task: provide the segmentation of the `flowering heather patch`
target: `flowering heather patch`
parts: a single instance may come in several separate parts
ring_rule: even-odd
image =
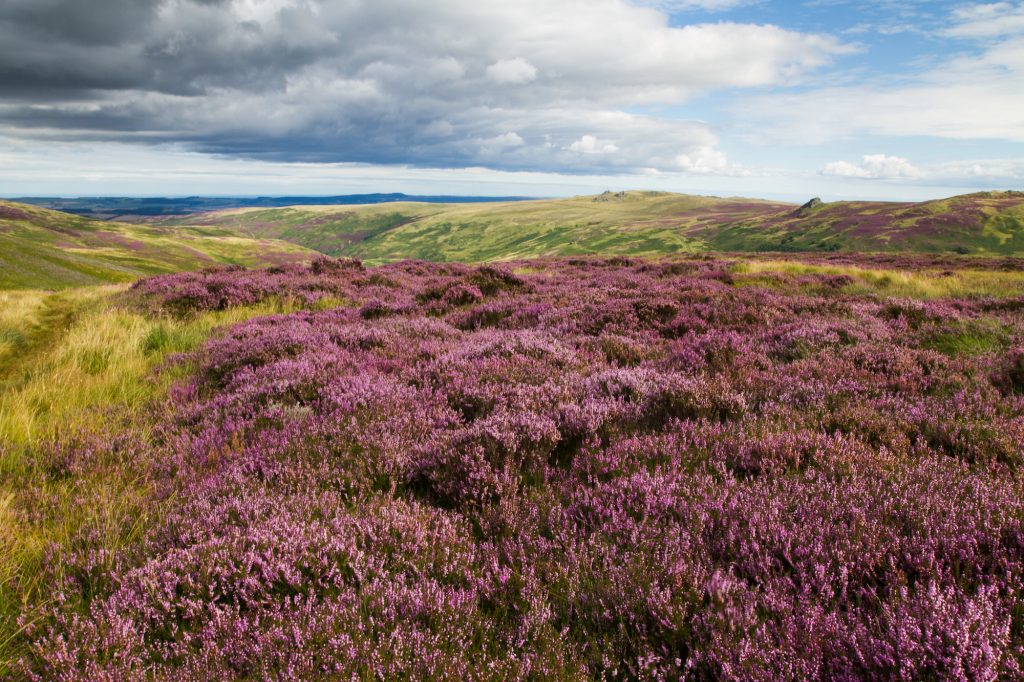
[[[312,266],[163,276],[142,281],[131,295],[138,304],[182,315],[285,296],[342,301],[339,307],[255,319],[227,329],[192,356],[194,375],[173,390],[172,408],[154,417],[153,442],[139,453],[151,469],[164,513],[142,543],[110,556],[85,539],[52,570],[70,577],[53,612],[27,629],[33,644],[19,671],[33,679],[236,679],[269,678],[850,680],[855,679],[1020,679],[1024,674],[1024,399],[1021,376],[1024,306],[984,299],[915,301],[849,295],[833,275],[778,276],[771,286],[736,286],[727,262],[701,257],[676,261],[572,260],[480,267],[404,262],[366,271],[356,261],[320,261]],[[984,352],[939,352],[934,339],[994,329],[1000,333]],[[63,451],[61,461],[89,461]]]
[[[329,296],[340,294],[350,282],[349,271],[363,272],[362,264],[357,261],[337,260],[323,258],[315,260],[309,267],[299,265],[284,265],[262,270],[249,271],[239,266],[207,270],[182,276],[161,276],[140,280],[133,285],[132,290],[149,301],[154,309],[163,309],[174,313],[185,314],[253,304],[271,298],[293,298],[308,304]]]

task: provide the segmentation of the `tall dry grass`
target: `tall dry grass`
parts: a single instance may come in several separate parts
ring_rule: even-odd
[[[220,327],[258,316],[296,310],[296,303],[276,301],[183,319],[151,316],[119,304],[116,296],[124,286],[105,286],[59,292],[0,292],[0,679],[20,653],[20,633],[59,590],[64,577],[46,570],[47,555],[66,551],[83,532],[102,539],[103,546],[113,551],[136,541],[160,511],[151,504],[151,484],[140,464],[118,461],[116,457],[101,458],[84,471],[54,473],[41,454],[47,441],[81,430],[100,432],[114,420],[128,424],[144,437],[146,411],[188,367],[166,372],[154,372],[171,354],[192,351]]]
[[[790,261],[753,260],[737,263],[732,269],[738,274],[751,276],[756,280],[757,274],[778,273],[797,275],[845,275],[853,278],[854,282],[848,288],[849,293],[866,294],[921,299],[994,297],[998,298],[1024,296],[1024,273],[970,269],[949,271],[923,270],[916,271],[852,266],[794,262]]]

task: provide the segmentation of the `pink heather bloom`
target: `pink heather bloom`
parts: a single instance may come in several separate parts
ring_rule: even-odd
[[[32,679],[278,679],[1011,680],[1024,678],[1024,396],[1020,387],[1024,302],[1012,300],[889,301],[851,292],[848,277],[771,274],[747,280],[725,260],[701,256],[654,263],[627,259],[571,259],[488,266],[402,262],[367,270],[357,261],[329,260],[257,271],[235,269],[154,277],[134,285],[128,303],[180,316],[279,298],[338,307],[260,318],[222,330],[183,362],[193,370],[152,418],[147,442],[114,433],[67,435],[39,449],[39,463],[57,480],[115,459],[153,483],[155,515],[142,540],[115,550],[85,529],[47,567],[65,592],[24,634],[29,648],[16,674]],[[940,258],[835,255],[824,261],[893,267],[958,267]],[[948,353],[943,339],[992,330],[992,352]]]

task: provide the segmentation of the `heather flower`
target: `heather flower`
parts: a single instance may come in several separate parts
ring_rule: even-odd
[[[276,298],[344,299],[345,307],[262,317],[223,330],[184,360],[192,370],[151,419],[148,442],[109,434],[64,436],[38,453],[56,481],[101,463],[130,462],[151,479],[158,515],[140,542],[112,551],[91,531],[76,536],[74,551],[52,556],[52,573],[66,577],[64,594],[25,634],[32,648],[17,672],[34,679],[240,679],[265,678],[854,680],[859,679],[1019,679],[1024,673],[1024,479],[1017,473],[1024,447],[1021,353],[942,354],[928,347],[936,332],[980,321],[1000,327],[1010,339],[1024,337],[1024,307],[1009,302],[881,300],[847,293],[847,279],[763,274],[763,284],[738,286],[728,259],[683,256],[663,262],[604,259],[551,260],[480,267],[410,261],[369,269],[357,262],[327,260],[257,271],[236,269],[153,277],[132,287],[129,303],[182,315]],[[836,255],[820,256],[821,263],[956,268],[941,258]]]

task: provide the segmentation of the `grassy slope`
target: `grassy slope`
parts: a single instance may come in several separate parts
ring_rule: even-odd
[[[570,199],[451,207],[444,211],[412,222],[351,246],[348,253],[365,258],[390,260],[409,254],[432,260],[460,260],[475,261],[525,258],[550,255],[565,256],[592,254],[654,255],[700,250],[704,247],[679,226],[696,224],[710,216],[748,218],[778,209],[781,205],[745,200],[737,201],[663,193],[639,192],[620,196],[578,197]]]
[[[295,303],[275,301],[180,319],[146,314],[120,306],[116,298],[126,285],[107,285],[58,291],[0,291],[0,609],[0,680],[18,654],[19,616],[45,604],[61,586],[42,582],[47,552],[70,551],[81,534],[98,534],[107,548],[114,549],[135,541],[160,510],[153,508],[145,477],[130,462],[97,460],[68,471],[55,466],[43,443],[73,434],[81,427],[101,434],[105,428],[130,429],[145,438],[146,415],[159,408],[172,382],[189,369],[184,365],[159,373],[155,371],[170,355],[195,349],[218,328],[258,316],[295,311]]]
[[[261,265],[308,258],[308,251],[294,244],[281,241],[250,239],[220,228],[208,227],[178,228],[144,226],[93,221],[68,214],[26,205],[0,201],[0,289],[59,289],[68,287],[131,281],[143,275],[194,269],[219,264]]]
[[[711,249],[741,251],[766,250],[801,251],[835,250],[842,251],[893,251],[945,253],[954,252],[1009,255],[1024,253],[1024,193],[988,192],[918,203],[870,202],[838,202],[821,205],[808,211],[789,211],[758,220],[737,223],[720,229],[699,231],[696,235],[706,240]]]
[[[608,254],[655,255],[694,250],[747,251],[902,251],[943,253],[1024,254],[1024,193],[984,193],[922,203],[838,202],[803,211],[793,205],[741,199],[723,199],[652,192],[631,192],[623,195],[472,205],[433,205],[402,203],[357,207],[293,207],[285,209],[245,209],[217,212],[183,220],[189,223],[233,229],[252,236],[284,239],[333,255],[359,256],[373,263],[407,257],[441,260],[478,261],[552,255]]]
[[[251,236],[282,238],[333,255],[359,256],[373,263],[407,257],[435,260],[479,261],[553,255],[575,255],[604,253],[652,255],[703,249],[702,241],[690,238],[680,226],[697,226],[710,219],[744,220],[788,209],[790,205],[748,200],[732,200],[653,192],[633,192],[623,195],[502,203],[450,205],[403,203],[355,207],[293,207],[285,209],[243,209],[218,212],[162,224],[187,223],[230,228]]]
[[[354,243],[365,240],[415,220],[443,212],[454,207],[440,204],[390,203],[379,205],[351,206],[298,206],[283,208],[253,208],[231,209],[193,216],[163,220],[158,224],[168,226],[197,226],[229,229],[248,237],[259,239],[280,239],[331,255],[341,255],[348,252]]]

